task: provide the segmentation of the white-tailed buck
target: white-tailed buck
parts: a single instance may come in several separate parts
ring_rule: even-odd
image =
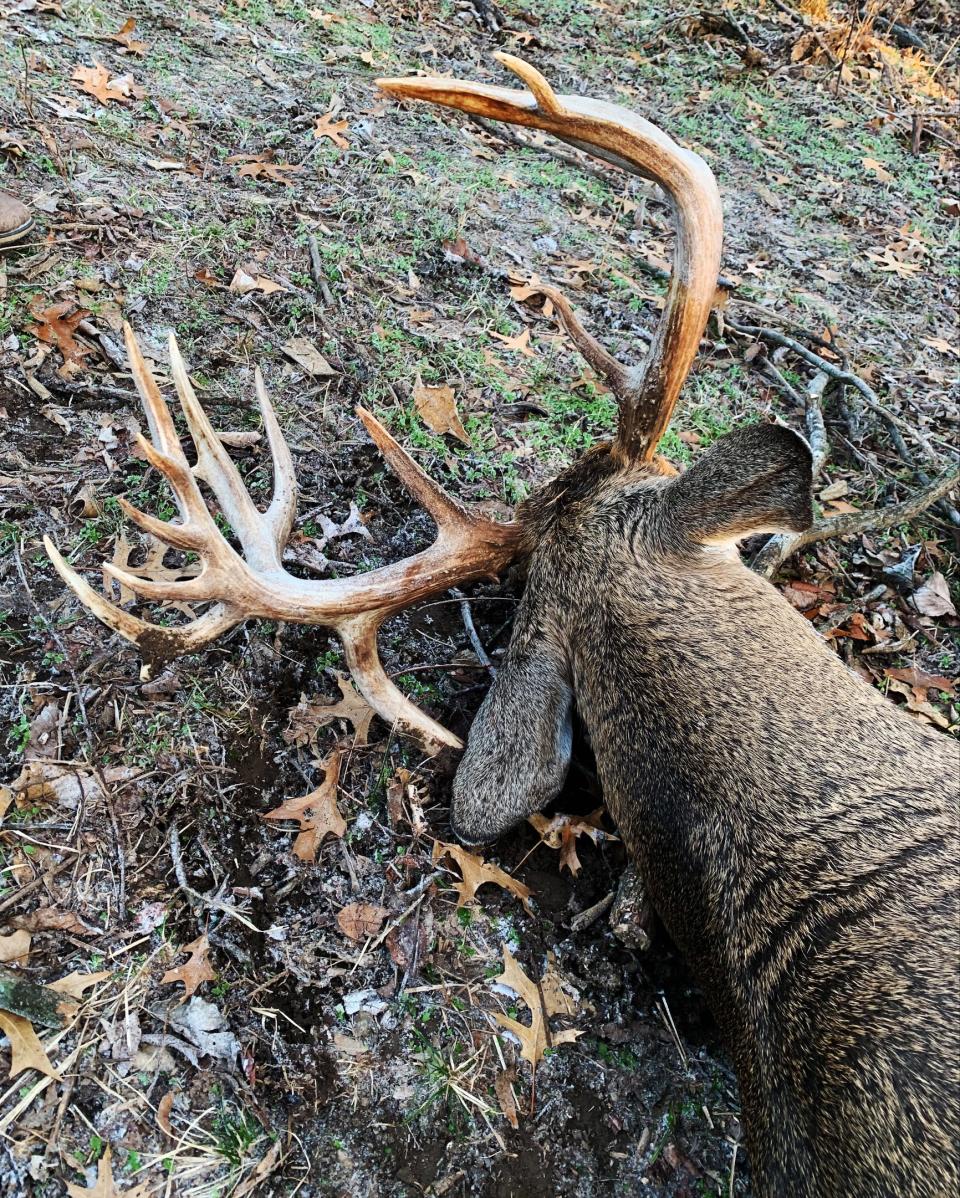
[[[47,544],[58,571],[100,618],[156,658],[198,648],[247,616],[329,625],[340,634],[358,687],[378,713],[435,747],[459,743],[395,690],[377,661],[376,630],[385,617],[411,603],[525,558],[528,578],[506,659],[476,719],[455,782],[453,825],[466,843],[489,842],[550,802],[567,774],[574,706],[589,735],[608,807],[644,877],[654,907],[700,981],[736,1062],[756,1191],[768,1198],[899,1198],[957,1194],[960,1143],[958,1073],[957,745],[903,715],[851,672],[774,589],[740,563],[735,542],[752,533],[803,530],[811,524],[811,455],[803,439],[780,426],[749,427],[721,439],[681,476],[655,455],[706,324],[719,267],[722,227],[718,189],[706,164],[642,119],[614,105],[559,95],[528,65],[500,54],[529,92],[439,79],[382,80],[387,92],[542,129],[663,186],[676,206],[677,236],[673,273],[659,330],[641,369],[622,367],[586,332],[562,297],[550,292],[572,338],[619,400],[618,433],[533,496],[507,525],[472,516],[434,485],[371,415],[359,414],[390,465],[438,524],[437,542],[413,558],[349,580],[303,581],[282,570],[281,553],[294,516],[295,488],[290,458],[259,380],[258,391],[274,462],[275,498],[260,514],[194,395],[174,343],[171,370],[199,457],[190,467],[169,414],[129,332],[128,352],[155,443],[141,449],[174,487],[181,522],[164,523],[124,505],[141,528],[203,559],[197,578],[159,584],[107,565],[114,577],[145,598],[215,604],[181,629],[157,628],[106,602]],[[222,538],[196,481],[208,485],[243,549],[242,556]]]

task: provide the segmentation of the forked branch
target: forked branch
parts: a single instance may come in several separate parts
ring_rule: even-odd
[[[124,330],[132,373],[144,406],[153,442],[139,438],[144,456],[170,483],[180,515],[177,522],[161,521],[121,500],[125,512],[144,530],[175,548],[198,553],[201,572],[192,578],[157,582],[107,562],[103,568],[118,582],[146,600],[213,604],[205,613],[181,627],[161,627],[136,617],[97,593],[65,560],[49,539],[44,542],[57,571],[98,618],[139,647],[150,663],[198,649],[244,619],[259,618],[328,626],[338,633],[359,691],[384,720],[418,736],[429,749],[460,746],[459,739],[420,711],[390,681],[380,663],[376,639],[379,625],[392,614],[460,583],[497,574],[517,554],[519,526],[498,523],[467,511],[434,483],[371,414],[359,408],[358,414],[391,468],[438,525],[437,538],[429,548],[410,558],[350,579],[304,580],[289,574],[282,566],[283,550],[296,514],[296,485],[291,457],[258,371],[256,378],[257,394],[273,464],[274,492],[269,508],[261,513],[252,500],[237,469],[197,399],[174,337],[170,337],[171,374],[198,457],[195,466],[188,462],[166,404],[142,356],[129,325]],[[209,487],[241,547],[239,552],[224,538],[199,489],[198,479]]]

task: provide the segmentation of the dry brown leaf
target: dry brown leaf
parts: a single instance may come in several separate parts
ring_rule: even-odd
[[[931,337],[929,338],[921,338],[922,343],[942,354],[949,354],[960,358],[960,346],[952,343],[941,337]]]
[[[864,157],[861,161],[864,168],[873,174],[880,181],[886,183],[893,181],[893,175],[886,169],[882,163],[870,157]]]
[[[156,1114],[156,1121],[161,1130],[171,1139],[175,1139],[176,1137],[170,1122],[170,1114],[175,1099],[175,1095],[173,1091],[169,1091],[163,1095],[158,1104]]]
[[[335,121],[333,112],[329,112],[316,119],[313,135],[316,139],[326,138],[333,142],[338,148],[345,149],[349,148],[349,140],[343,136],[343,131],[349,129],[347,120]]]
[[[7,936],[0,936],[0,963],[25,963],[29,955],[31,940],[31,935],[26,929],[19,929]]]
[[[17,926],[31,932],[60,931],[83,936],[98,935],[98,929],[87,926],[75,913],[50,907],[38,909],[16,920]]]
[[[538,813],[528,817],[528,821],[538,833],[542,842],[551,848],[560,850],[559,871],[567,868],[575,877],[581,866],[576,850],[576,841],[579,836],[586,835],[596,844],[600,840],[618,838],[602,829],[603,808],[599,808],[585,817],[557,814],[550,819]]]
[[[12,784],[12,791],[19,804],[37,806],[46,803],[57,803],[74,810],[81,801],[94,802],[102,798],[99,780],[84,763],[77,767],[36,760],[27,763],[16,780]],[[121,784],[138,776],[142,771],[134,767],[124,766],[112,766],[101,769],[100,773],[107,785]]]
[[[947,581],[943,574],[936,572],[927,579],[913,594],[913,598],[916,608],[921,614],[933,617],[939,617],[947,615],[956,616],[957,612],[951,597]]]
[[[516,1079],[516,1067],[511,1067],[511,1069],[499,1071],[495,1079],[494,1087],[502,1113],[514,1129],[518,1129],[519,1123],[516,1101],[513,1090],[513,1083]]]
[[[143,92],[134,83],[132,76],[128,75],[113,78],[103,65],[94,60],[94,65],[90,67],[78,66],[71,77],[73,82],[77,83],[82,91],[93,96],[105,105],[114,102],[123,103]]]
[[[424,384],[418,372],[412,393],[417,411],[424,423],[434,432],[441,434],[451,434],[469,447],[471,443],[457,411],[453,389],[449,386],[431,386]]]
[[[319,730],[335,720],[344,719],[354,726],[354,744],[365,745],[368,741],[369,727],[375,713],[353,687],[346,675],[337,674],[337,684],[341,692],[341,699],[334,703],[309,701],[302,697],[300,703],[289,711],[289,725],[283,735],[287,743],[315,746]]]
[[[262,818],[270,820],[297,820],[300,825],[300,831],[293,845],[293,853],[300,859],[307,862],[315,861],[318,848],[327,835],[342,837],[346,829],[346,823],[337,806],[337,790],[340,768],[340,754],[338,750],[330,756],[324,764],[325,777],[322,785],[306,796],[288,800],[279,807],[265,814]]]
[[[384,907],[366,903],[351,903],[340,910],[337,917],[338,925],[343,933],[352,940],[360,941],[376,935],[379,931],[388,912]]]
[[[525,974],[505,944],[503,948],[504,971],[493,980],[512,989],[531,1011],[531,1023],[529,1027],[497,1012],[494,1016],[497,1022],[516,1036],[521,1046],[521,1057],[529,1062],[534,1070],[548,1048],[575,1041],[584,1032],[572,1029],[551,1033],[547,1021],[550,1014],[555,1013],[547,1005],[547,993]]]
[[[537,355],[529,343],[530,332],[529,328],[524,328],[521,333],[511,336],[493,332],[492,336],[503,343],[504,349],[515,351],[525,356],[532,358]]]
[[[265,294],[288,290],[283,285],[264,276],[251,274],[242,268],[238,268],[229,286],[229,291],[240,294],[247,294],[253,291],[259,291]]]
[[[82,999],[83,994],[86,989],[112,977],[112,971],[107,970],[85,974],[72,972],[61,979],[50,984],[49,988],[78,1000]]]
[[[931,688],[953,695],[957,684],[956,681],[948,677],[940,675],[933,675],[912,667],[906,668],[892,668],[885,671],[885,676],[908,684],[913,688],[925,690]]]
[[[111,1146],[107,1145],[98,1163],[97,1170],[97,1181],[93,1187],[85,1187],[68,1183],[67,1188],[68,1198],[115,1198],[121,1198],[114,1182],[112,1170],[112,1153]],[[133,1198],[133,1191],[127,1191],[123,1198]],[[142,1187],[137,1187],[138,1191],[142,1191]]]
[[[82,359],[91,353],[91,349],[76,341],[74,334],[80,322],[90,315],[89,309],[77,309],[73,301],[65,301],[43,308],[41,298],[37,297],[31,302],[30,311],[37,323],[26,330],[42,342],[57,347],[63,358],[65,367],[77,368],[82,363]]]
[[[452,241],[440,243],[444,252],[445,260],[455,265],[462,266],[466,264],[482,264],[481,258],[471,250],[462,236]]]
[[[308,338],[298,337],[291,340],[281,347],[282,352],[288,356],[310,374],[315,377],[331,377],[337,375],[338,371],[331,366],[312,342]]]
[[[270,153],[258,155],[233,155],[224,160],[227,165],[242,164],[238,172],[238,176],[251,178],[258,181],[264,179],[292,187],[293,181],[288,177],[303,170],[302,165],[276,163]]]
[[[0,1030],[9,1038],[11,1049],[11,1063],[9,1077],[12,1078],[27,1069],[33,1069],[53,1079],[60,1080],[60,1076],[51,1063],[30,1022],[25,1018],[0,1010]]]
[[[115,33],[105,35],[105,39],[119,44],[123,51],[139,55],[143,55],[148,48],[145,42],[135,39],[133,35],[136,27],[136,20],[129,17]]]
[[[532,913],[529,902],[532,891],[498,867],[485,861],[477,855],[469,852],[461,846],[437,841],[434,846],[433,856],[434,863],[444,856],[452,858],[461,870],[462,881],[453,885],[460,897],[457,904],[459,908],[473,901],[479,887],[488,883],[497,885],[518,897],[528,912]]]
[[[188,961],[182,966],[166,971],[161,979],[161,984],[182,982],[186,988],[182,1001],[190,998],[205,981],[213,981],[217,976],[209,961],[210,943],[206,935],[202,935],[177,951],[182,954],[190,954]]]

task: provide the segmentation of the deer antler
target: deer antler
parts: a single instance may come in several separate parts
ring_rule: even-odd
[[[152,441],[137,439],[146,459],[170,482],[179,510],[179,523],[161,521],[120,499],[124,511],[140,527],[175,548],[198,553],[203,567],[196,577],[158,583],[109,563],[104,568],[113,578],[146,599],[213,603],[209,610],[183,627],[165,628],[137,618],[99,595],[65,560],[48,537],[44,542],[55,568],[78,596],[104,623],[140,647],[145,657],[159,662],[199,648],[243,620],[254,617],[328,626],[340,636],[349,668],[363,697],[383,719],[417,735],[431,751],[442,746],[461,747],[460,740],[417,708],[391,682],[380,663],[376,641],[379,625],[395,612],[457,584],[498,573],[517,555],[519,528],[515,523],[501,524],[469,512],[433,482],[372,415],[359,407],[357,413],[393,472],[436,522],[438,533],[433,545],[415,556],[349,579],[301,580],[282,567],[282,552],[295,518],[297,491],[292,461],[258,370],[255,385],[273,465],[274,493],[269,507],[261,514],[248,493],[240,475],[196,397],[173,334],[169,346],[172,378],[197,452],[196,466],[189,466],[168,409],[127,324],[124,331],[132,373],[147,415]],[[200,491],[198,479],[209,487],[242,547],[242,556],[225,540]]]
[[[378,86],[398,98],[424,100],[494,120],[540,128],[623,169],[654,180],[666,190],[675,205],[677,233],[672,276],[660,325],[649,353],[640,367],[628,367],[614,360],[581,324],[569,304],[554,289],[539,288],[553,299],[571,338],[589,363],[606,377],[618,400],[620,416],[614,450],[623,460],[651,460],[666,428],[698,348],[714,296],[719,269],[722,238],[722,213],[719,194],[712,172],[699,156],[682,148],[649,122],[618,106],[586,98],[556,95],[542,75],[526,62],[502,52],[493,55],[525,83],[529,92],[441,78],[378,79]]]

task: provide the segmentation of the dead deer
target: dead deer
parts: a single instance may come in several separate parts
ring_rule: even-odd
[[[461,743],[398,692],[379,663],[375,633],[385,617],[411,604],[525,558],[528,578],[506,659],[475,721],[454,785],[453,824],[467,844],[491,841],[552,801],[567,774],[574,706],[591,740],[607,805],[642,873],[657,912],[699,978],[734,1055],[757,1192],[778,1198],[948,1194],[958,1185],[956,749],[946,739],[910,721],[850,672],[770,585],[740,564],[735,542],[752,533],[803,530],[811,523],[811,456],[804,439],[778,426],[745,428],[722,439],[681,476],[655,454],[705,329],[719,268],[723,222],[716,182],[705,163],[644,120],[614,105],[555,94],[540,74],[516,58],[497,56],[527,84],[528,92],[444,79],[381,80],[387,92],[543,130],[663,186],[675,204],[678,233],[671,281],[658,333],[640,370],[622,366],[589,335],[562,296],[547,288],[572,340],[617,396],[620,420],[613,443],[597,447],[523,505],[514,521],[502,524],[468,512],[431,481],[369,412],[359,416],[389,465],[438,525],[435,544],[409,559],[348,580],[302,580],[280,563],[297,505],[292,462],[259,375],[255,382],[273,462],[275,492],[267,512],[259,513],[196,396],[173,338],[170,370],[198,455],[191,467],[159,390],[127,328],[126,345],[153,439],[141,451],[174,488],[180,522],[165,523],[124,503],[124,510],[145,531],[202,559],[199,576],[161,584],[108,564],[108,573],[145,599],[213,604],[185,626],[160,628],[107,601],[46,544],[58,572],[98,617],[156,661],[197,649],[248,617],[323,624],[337,631],[359,690],[380,715],[434,749]],[[240,543],[241,554],[221,535],[197,482],[206,483]]]

